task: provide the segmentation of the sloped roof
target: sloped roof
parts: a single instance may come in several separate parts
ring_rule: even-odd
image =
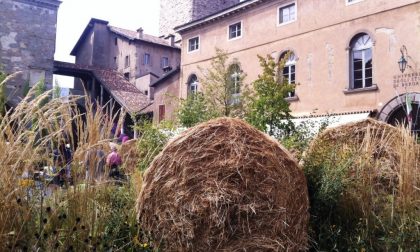
[[[92,74],[110,94],[116,101],[130,113],[137,113],[141,112],[150,105],[150,101],[147,95],[146,95],[136,88],[133,84],[126,80],[124,76],[120,73],[114,70],[110,69],[106,69],[89,66],[75,64],[66,62],[54,61],[54,66],[58,71],[62,71],[71,72],[71,70],[78,71],[82,71],[89,74]]]
[[[109,28],[111,32],[113,32],[130,40],[135,40],[147,42],[164,46],[167,46],[177,48],[179,48],[175,46],[171,46],[169,42],[165,39],[161,38],[151,35],[147,34],[143,34],[141,38],[138,37],[138,35],[137,31],[134,31],[108,25]]]
[[[166,73],[160,78],[156,80],[149,85],[150,87],[154,87],[158,85],[172,76],[180,72],[180,67],[178,67]]]

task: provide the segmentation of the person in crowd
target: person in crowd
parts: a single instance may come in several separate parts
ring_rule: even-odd
[[[105,172],[105,153],[102,146],[98,147],[90,150],[86,153],[84,162],[86,170],[86,180],[90,181],[95,179],[99,181],[103,179]]]
[[[119,155],[117,151],[117,147],[115,144],[111,144],[111,153],[109,153],[106,159],[106,163],[109,169],[109,176],[114,178],[118,178],[120,177],[120,173],[119,169],[122,164],[122,159],[120,155]]]

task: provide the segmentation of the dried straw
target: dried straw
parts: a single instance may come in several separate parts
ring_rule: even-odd
[[[186,131],[170,142],[156,158],[144,175],[144,182],[137,205],[140,224],[146,233],[150,234],[159,247],[164,251],[301,251],[307,248],[308,200],[306,181],[304,175],[291,155],[276,141],[240,120],[228,118],[220,118],[199,125]]]
[[[122,144],[119,151],[122,157],[123,163],[123,168],[125,173],[127,174],[131,174],[136,170],[137,164],[139,157],[139,153],[137,149],[137,141],[136,139],[132,139]]]
[[[342,180],[345,184],[340,201],[345,203],[346,208],[351,205],[354,209],[349,217],[355,217],[355,212],[360,214],[360,217],[367,218],[373,215],[377,220],[393,222],[393,215],[395,211],[412,211],[413,207],[420,214],[418,206],[420,199],[420,190],[416,189],[420,187],[420,167],[419,146],[409,131],[403,128],[398,128],[385,123],[371,119],[361,121],[326,130],[312,142],[306,157],[305,164],[307,175],[313,177],[331,175],[338,176],[338,170],[345,167]],[[326,183],[327,177],[319,178]],[[350,212],[348,208],[344,211]]]

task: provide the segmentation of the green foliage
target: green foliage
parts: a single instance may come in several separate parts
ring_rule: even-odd
[[[61,87],[59,85],[58,81],[56,80],[53,90],[53,98],[60,98],[61,94]]]
[[[205,69],[199,68],[203,77],[199,79],[204,95],[204,97],[210,109],[220,116],[224,116],[243,117],[244,113],[244,105],[246,102],[244,94],[246,91],[246,86],[243,82],[245,75],[243,72],[239,72],[236,80],[233,79],[232,75],[233,66],[240,66],[240,62],[235,59],[229,64],[229,58],[226,51],[216,48],[216,55],[212,60],[210,64],[210,68]],[[240,89],[241,95],[239,99],[233,96],[235,80],[240,84]]]
[[[287,80],[281,78],[279,74],[284,65],[284,62],[276,63],[272,57],[268,55],[266,59],[258,55],[262,72],[253,83],[254,94],[247,117],[247,121],[262,131],[267,131],[268,129],[270,135],[275,135],[277,130],[284,130],[288,131],[292,128],[289,104],[285,99],[288,93],[294,90],[294,85],[287,84]]]
[[[29,82],[29,80],[26,80],[23,86],[23,91],[22,89],[23,97],[26,97],[28,94],[31,88]]]
[[[249,91],[247,87],[243,82],[246,75],[240,70],[240,63],[235,59],[230,62],[226,51],[216,48],[216,55],[212,60],[209,68],[205,69],[199,67],[201,74],[199,78],[200,88],[202,92],[199,94],[190,94],[186,99],[181,101],[178,113],[178,119],[182,126],[189,127],[201,122],[214,118],[222,116],[235,117],[243,118],[246,112],[249,96]]]
[[[191,94],[185,99],[180,101],[178,112],[178,119],[180,124],[185,127],[191,127],[197,124],[218,116],[218,112],[211,110],[206,101],[203,93],[197,93],[195,94]]]
[[[35,97],[39,97],[43,95],[47,90],[44,79],[39,81],[39,82],[35,84],[34,91],[34,93]],[[41,101],[39,105],[41,107],[43,107],[48,102],[48,98],[47,97]]]
[[[334,117],[327,117],[319,121],[307,119],[298,124],[295,124],[293,128],[285,134],[280,135],[278,139],[289,151],[293,152],[295,157],[301,161],[303,153],[308,149],[309,145],[312,140],[317,134],[321,132],[329,125],[334,121]]]
[[[158,155],[163,148],[167,142],[169,138],[162,130],[165,130],[163,126],[156,126],[149,122],[145,122],[137,127],[141,135],[137,143],[137,145],[139,156],[138,168],[142,171],[146,170],[154,159],[156,155]]]

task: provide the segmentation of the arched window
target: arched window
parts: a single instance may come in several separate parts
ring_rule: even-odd
[[[284,62],[284,65],[282,73],[283,78],[287,84],[295,84],[296,66],[295,68],[296,62],[296,57],[294,53],[290,51],[286,51],[288,52],[284,52],[281,56],[279,61]],[[295,95],[295,91],[291,91],[293,92],[289,92],[288,96],[290,97],[294,97]],[[286,59],[287,55],[289,57]]]
[[[350,70],[351,76],[350,88],[355,89],[362,88],[371,87],[373,82],[372,79],[372,48],[373,44],[372,40],[369,35],[365,33],[362,33],[355,36],[352,40],[350,46]]]
[[[230,85],[229,90],[231,97],[231,104],[238,104],[240,101],[241,81],[241,72],[242,72],[238,64],[232,64],[229,68],[230,81]]]
[[[198,91],[198,84],[199,84],[197,76],[194,74],[193,74],[189,77],[188,82],[188,94],[196,94]]]

